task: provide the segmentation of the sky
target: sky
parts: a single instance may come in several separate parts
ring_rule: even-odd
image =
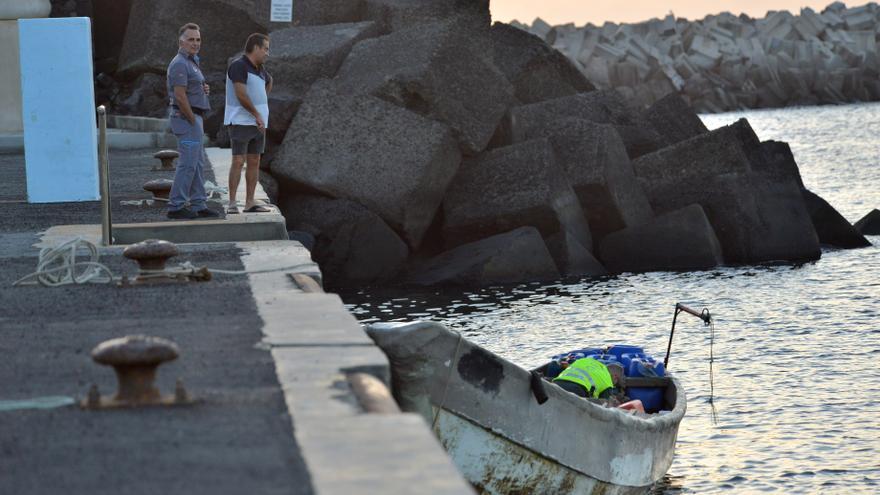
[[[507,22],[514,19],[529,24],[538,16],[552,25],[574,22],[578,26],[591,22],[599,26],[606,21],[618,22],[637,22],[656,17],[664,17],[671,11],[678,17],[683,17],[692,20],[703,18],[707,15],[728,11],[737,15],[744,12],[753,17],[763,17],[768,10],[787,10],[798,13],[802,7],[810,7],[818,13],[834,0],[813,1],[805,0],[636,0],[629,1],[550,0],[491,0],[491,9],[493,20]],[[845,2],[849,8],[864,5],[866,1]]]

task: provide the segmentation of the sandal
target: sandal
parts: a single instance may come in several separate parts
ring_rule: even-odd
[[[255,205],[245,209],[244,212],[249,213],[268,213],[273,211],[269,208],[259,205]]]
[[[227,215],[228,214],[238,214],[240,213],[239,209],[237,205],[232,205],[234,206],[228,206],[226,210]]]

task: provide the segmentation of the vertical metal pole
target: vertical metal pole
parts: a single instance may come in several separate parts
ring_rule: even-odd
[[[670,356],[672,340],[673,340],[674,333],[677,317],[681,310],[678,304],[677,304],[675,309],[674,316],[670,333],[669,337],[667,350],[666,355],[664,361],[664,368],[668,368],[668,361]]]
[[[105,107],[102,105],[97,108],[99,127],[99,175],[100,185],[102,221],[102,245],[107,246],[112,245],[112,227],[110,211],[109,163],[109,155],[107,137],[107,119]]]

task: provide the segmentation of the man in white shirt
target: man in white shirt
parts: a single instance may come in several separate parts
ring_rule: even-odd
[[[246,189],[245,212],[270,212],[269,208],[256,204],[254,196],[259,177],[260,158],[265,149],[266,126],[269,120],[268,94],[272,87],[272,78],[263,66],[269,55],[270,40],[266,34],[254,33],[248,37],[245,47],[245,54],[232,62],[227,70],[226,87],[226,101],[224,124],[228,126],[232,147],[232,162],[229,178],[229,205],[226,213],[239,213],[236,198],[236,190],[240,182],[242,169],[246,160],[247,166],[245,175]]]

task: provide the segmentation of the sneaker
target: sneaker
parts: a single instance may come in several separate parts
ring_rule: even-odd
[[[175,220],[188,220],[198,218],[199,216],[198,214],[186,208],[181,208],[183,209],[172,211],[168,211],[166,216],[170,219]]]
[[[219,219],[221,215],[216,211],[209,208],[204,209],[200,210],[195,213],[197,217],[205,219]]]

